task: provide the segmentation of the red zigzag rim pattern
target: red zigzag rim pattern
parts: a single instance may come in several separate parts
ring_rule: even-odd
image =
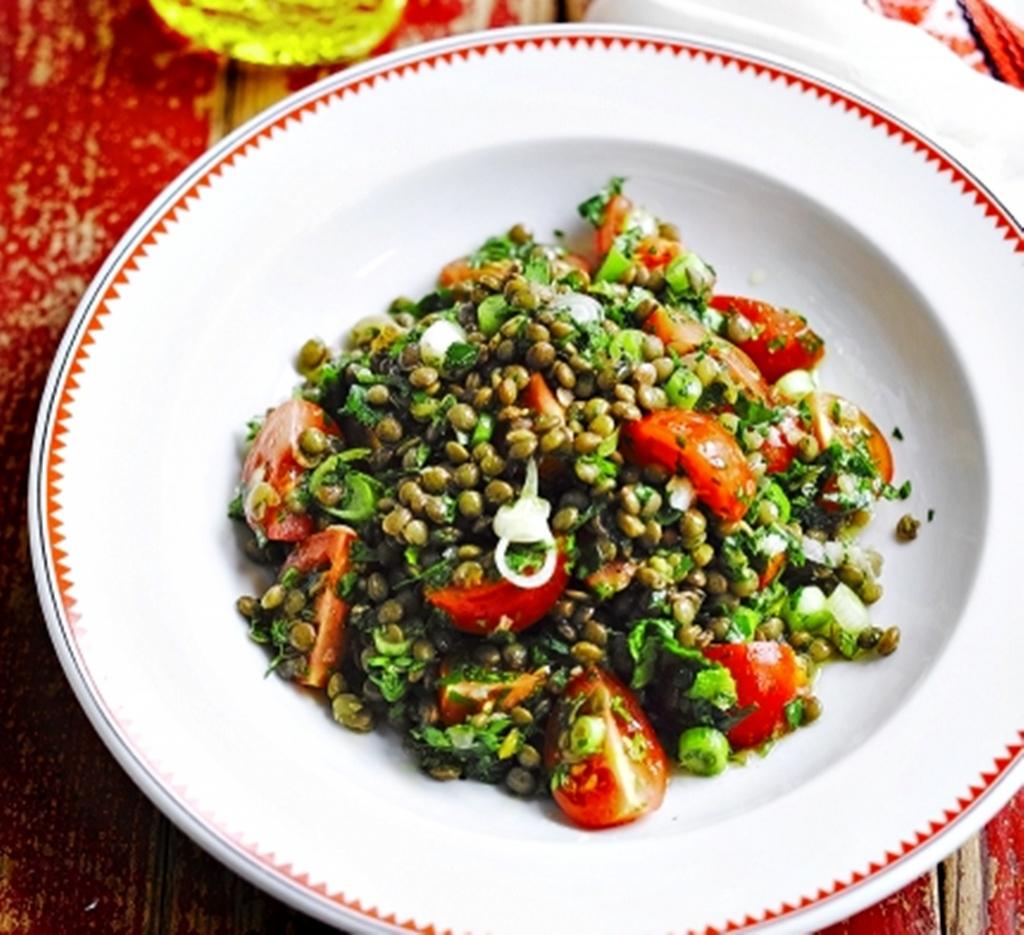
[[[293,885],[369,919],[426,935],[451,935],[451,930],[400,919],[393,913],[386,914],[352,896],[329,890],[325,882],[314,883],[307,873],[219,824],[216,817],[194,800],[186,788],[174,780],[173,773],[144,754],[142,742],[128,717],[111,712],[92,680],[78,641],[86,633],[71,593],[71,559],[64,545],[63,525],[58,518],[59,482],[63,474],[63,453],[75,395],[89,352],[110,313],[107,304],[128,281],[126,273],[138,269],[136,261],[154,246],[180,211],[188,211],[187,200],[201,197],[214,179],[291,121],[299,122],[324,102],[358,94],[385,78],[397,78],[486,53],[549,46],[628,48],[665,52],[768,77],[837,105],[913,149],[977,205],[1016,252],[1024,253],[1024,233],[985,190],[933,145],[887,115],[834,88],[767,63],[681,41],[630,36],[538,32],[527,38],[481,38],[453,50],[428,52],[412,60],[390,65],[322,90],[241,139],[166,209],[120,263],[99,299],[92,302],[80,341],[71,351],[70,367],[55,391],[56,404],[52,434],[44,450],[46,545],[64,620],[91,693],[110,714],[113,723],[131,743],[133,753],[171,796],[206,823],[223,841]],[[740,931],[787,916],[824,901],[885,871],[940,834],[978,802],[1024,754],[1024,729],[1002,754],[943,815],[868,867],[794,902],[700,930],[691,930],[685,935],[719,935]]]

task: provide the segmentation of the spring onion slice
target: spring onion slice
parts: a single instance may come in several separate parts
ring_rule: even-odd
[[[514,503],[504,505],[498,510],[493,523],[493,530],[499,541],[494,554],[495,565],[502,576],[513,584],[526,589],[538,588],[547,583],[553,575],[557,564],[557,551],[554,547],[554,536],[548,524],[552,505],[538,494],[538,473],[535,461],[531,459],[527,465],[525,481],[519,497]],[[542,543],[551,545],[546,554],[543,566],[535,573],[524,575],[513,570],[507,560],[508,547],[514,543]]]
[[[569,292],[556,295],[551,304],[552,310],[566,312],[577,325],[597,324],[604,318],[604,309],[599,301],[588,295],[577,292]]]

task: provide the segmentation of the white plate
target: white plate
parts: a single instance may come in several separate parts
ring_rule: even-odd
[[[976,829],[1017,788],[1024,690],[1018,566],[1024,436],[1012,383],[1024,341],[1022,231],[983,188],[925,139],[844,92],[737,51],[640,29],[545,27],[454,39],[397,54],[330,78],[273,108],[201,159],[155,202],[119,245],[85,296],[62,345],[42,405],[33,461],[30,526],[38,583],[56,647],[79,698],[106,743],[145,792],[184,830],[239,873],[310,913],[348,928],[476,932],[682,933],[762,924],[806,930],[855,911],[922,872]],[[825,384],[858,400],[886,430],[899,424],[907,441],[894,443],[899,475],[914,479],[913,512],[937,511],[913,547],[895,545],[890,529],[903,504],[883,512],[870,535],[890,555],[876,623],[903,627],[903,647],[885,662],[830,667],[819,684],[827,714],[762,759],[712,782],[676,777],[661,811],[627,828],[597,834],[571,829],[541,805],[522,804],[483,784],[436,784],[417,775],[392,738],[336,730],[320,705],[278,680],[263,681],[264,651],[248,642],[232,601],[252,585],[223,512],[238,469],[238,437],[246,419],[291,389],[291,353],[312,332],[335,340],[356,317],[428,286],[440,264],[518,219],[540,232],[577,226],[573,206],[615,172],[631,177],[630,193],[669,219],[717,266],[725,291],[749,291],[748,274],[765,270],[760,296],[802,308],[829,342]]]

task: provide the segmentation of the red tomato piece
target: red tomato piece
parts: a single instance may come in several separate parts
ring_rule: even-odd
[[[649,269],[660,269],[668,265],[682,251],[682,245],[676,241],[658,236],[650,236],[643,239],[638,243],[634,253],[636,259]]]
[[[537,690],[544,680],[545,671],[514,673],[505,673],[506,677],[499,680],[485,681],[469,678],[450,679],[450,672],[443,670],[438,690],[440,718],[445,725],[457,724],[487,707],[506,712],[519,705]]]
[[[313,518],[307,514],[290,513],[284,505],[284,498],[300,481],[307,468],[302,465],[298,439],[307,428],[316,428],[330,435],[339,435],[338,430],[319,406],[303,399],[291,399],[271,411],[266,417],[244,461],[242,472],[243,495],[246,520],[251,528],[262,532],[268,539],[280,541],[300,541],[313,531]]]
[[[754,326],[755,337],[738,345],[753,361],[767,381],[774,382],[793,369],[811,370],[824,356],[824,341],[808,325],[803,317],[787,309],[781,309],[767,303],[743,297],[723,295],[712,298],[709,305],[727,316],[741,315]]]
[[[638,569],[638,565],[634,562],[622,558],[614,561],[606,563],[586,577],[585,581],[589,589],[601,600],[606,599],[628,587]]]
[[[469,587],[451,586],[426,592],[425,596],[429,603],[448,614],[453,627],[464,632],[484,636],[503,630],[519,632],[538,622],[552,607],[564,591],[569,577],[564,553],[559,552],[552,577],[544,584],[536,588],[523,588],[506,580],[502,580]]]
[[[678,312],[674,313],[663,307],[659,307],[652,312],[643,323],[643,329],[658,336],[666,344],[682,355],[704,347],[709,356],[718,361],[725,368],[739,388],[760,402],[766,402],[769,392],[767,384],[754,361],[738,347],[715,336],[701,323]]]
[[[605,209],[603,220],[596,233],[596,245],[598,253],[602,256],[610,250],[616,236],[622,232],[627,218],[633,207],[632,201],[624,196],[618,193],[610,199]]]
[[[357,537],[351,528],[341,525],[334,525],[312,535],[296,546],[285,563],[283,570],[293,568],[304,574],[325,569],[324,581],[314,603],[317,632],[315,644],[309,655],[306,674],[299,680],[304,684],[313,687],[324,687],[331,673],[338,667],[342,657],[347,604],[336,592],[342,576],[349,570],[350,547]]]
[[[701,412],[668,409],[650,413],[635,421],[625,423],[621,431],[629,456],[637,463],[644,466],[655,464],[669,471],[686,473],[693,485],[697,498],[707,505],[718,517],[730,522],[743,518],[754,495],[756,485],[754,476],[741,449],[735,439],[713,416]]]
[[[446,264],[442,269],[438,279],[439,286],[447,288],[464,281],[471,280],[479,274],[480,270],[470,266],[468,257],[461,257]]]
[[[761,745],[783,731],[786,725],[785,706],[797,696],[804,683],[804,677],[791,646],[769,640],[748,643],[714,644],[703,650],[706,657],[728,669],[736,683],[739,709],[752,708],[751,712],[727,733],[733,748],[747,748]]]
[[[545,747],[545,764],[552,776],[553,799],[571,821],[585,828],[606,828],[630,822],[659,807],[663,799],[669,773],[667,758],[643,710],[631,692],[608,672],[590,667],[569,682],[549,723]]]
[[[565,418],[565,410],[544,378],[539,372],[533,372],[520,397],[522,403],[539,415],[547,415],[563,419]]]
[[[792,412],[788,412],[779,423],[769,426],[766,437],[759,450],[764,458],[766,466],[766,474],[779,473],[785,471],[791,464],[796,454],[797,448],[790,440],[791,436],[796,437],[795,433],[801,428],[800,422]]]
[[[759,588],[763,589],[772,583],[781,572],[786,563],[786,556],[785,552],[780,552],[768,558],[764,570],[759,577]]]
[[[817,391],[806,398],[811,412],[814,432],[823,450],[835,441],[848,447],[862,439],[882,481],[887,484],[891,483],[894,475],[894,463],[890,447],[885,437],[872,420],[860,409],[837,395]]]

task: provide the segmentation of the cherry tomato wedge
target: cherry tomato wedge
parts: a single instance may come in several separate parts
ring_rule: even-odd
[[[648,720],[631,692],[609,673],[597,668],[589,668],[572,679],[567,685],[549,722],[545,748],[545,764],[550,774],[553,799],[571,821],[585,828],[606,828],[630,822],[659,807],[668,781],[668,764],[666,756]]]
[[[754,326],[754,336],[749,340],[738,342],[738,346],[751,358],[767,380],[774,382],[793,369],[811,370],[824,356],[824,340],[810,328],[803,317],[789,310],[778,308],[768,303],[737,296],[722,295],[712,298],[709,305],[729,317],[740,314]]]
[[[539,415],[547,415],[563,419],[565,415],[565,410],[544,378],[540,373],[533,371],[526,386],[523,390],[520,399],[524,405]]]
[[[739,389],[760,402],[767,402],[769,395],[769,387],[757,365],[741,348],[723,339],[714,337],[708,355],[722,364]]]
[[[496,673],[494,680],[483,680],[443,670],[438,689],[438,698],[441,721],[448,726],[464,721],[468,717],[483,710],[485,706],[506,712],[519,705],[537,690],[544,680],[545,671]]]
[[[544,584],[536,588],[524,588],[504,580],[468,587],[451,586],[426,592],[425,597],[429,603],[448,614],[453,627],[464,632],[480,635],[489,635],[499,631],[519,632],[538,622],[552,607],[564,591],[569,578],[564,553],[559,552],[552,577]]]
[[[625,423],[621,430],[627,454],[634,462],[643,466],[657,465],[669,471],[686,473],[693,485],[697,498],[707,505],[717,516],[727,521],[736,521],[744,516],[755,493],[755,478],[737,441],[713,416],[701,412],[668,409],[651,413],[638,420]]]
[[[768,399],[769,388],[756,364],[743,350],[715,336],[701,323],[680,313],[674,313],[663,307],[659,307],[652,312],[643,323],[643,329],[658,336],[667,345],[683,355],[704,347],[710,357],[721,364],[739,388],[758,401],[764,402]]]
[[[680,353],[687,353],[698,348],[710,338],[710,332],[700,322],[678,313],[673,313],[664,307],[659,306],[647,316],[642,325],[644,330],[657,336],[666,344]]]
[[[250,527],[263,533],[268,539],[280,541],[299,541],[313,531],[313,518],[307,514],[292,513],[285,507],[284,498],[300,481],[307,468],[302,465],[299,438],[305,429],[318,429],[329,435],[338,435],[338,431],[319,406],[302,399],[291,399],[271,411],[266,417],[246,457],[242,471],[242,480],[245,515]]]
[[[337,593],[339,581],[349,568],[350,547],[358,536],[350,527],[334,525],[310,536],[295,547],[285,563],[283,571],[293,568],[304,574],[325,569],[323,582],[314,604],[317,632],[315,644],[308,657],[306,674],[299,680],[304,684],[313,687],[323,687],[331,674],[338,666],[342,657],[347,604]]]
[[[633,207],[632,201],[624,196],[618,193],[610,199],[605,209],[603,220],[596,233],[596,245],[598,253],[602,256],[610,250],[616,236],[621,233],[627,218]]]
[[[803,673],[797,664],[794,652],[788,644],[771,641],[758,641],[749,643],[713,644],[704,650],[705,657],[728,668],[736,684],[739,709],[752,708],[751,712],[730,730],[727,735],[734,749],[758,746],[782,732],[786,725],[785,706],[797,696],[804,684]]]
[[[836,442],[844,446],[851,446],[862,439],[882,481],[891,484],[894,474],[894,464],[890,447],[885,437],[871,419],[855,405],[836,395],[817,391],[806,398],[811,413],[814,432],[822,449]]]

